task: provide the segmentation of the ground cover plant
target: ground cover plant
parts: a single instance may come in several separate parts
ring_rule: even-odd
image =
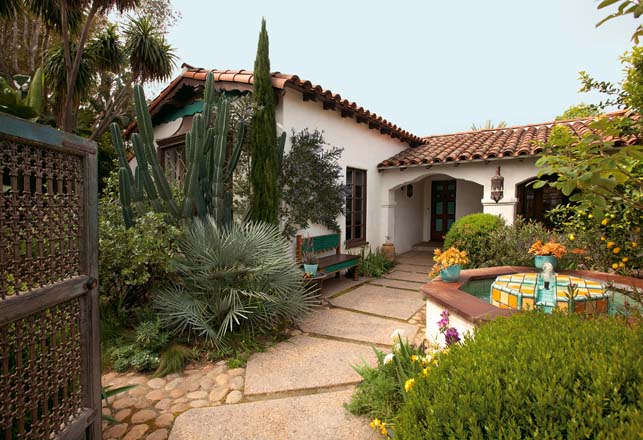
[[[396,263],[386,258],[386,257],[379,247],[372,251],[370,247],[362,246],[360,249],[360,257],[358,269],[360,275],[363,276],[378,278],[387,273],[394,267]]]
[[[396,439],[490,438],[603,438],[637,438],[643,428],[643,403],[640,398],[643,388],[643,328],[639,325],[631,328],[622,320],[614,318],[588,318],[558,313],[551,315],[535,312],[528,312],[497,320],[476,330],[475,338],[467,338],[463,345],[455,344],[436,366],[432,367],[426,376],[420,374],[400,411],[395,430]]]

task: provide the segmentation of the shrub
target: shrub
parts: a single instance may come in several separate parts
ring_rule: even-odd
[[[131,343],[122,344],[111,349],[110,354],[114,363],[114,369],[120,372],[132,369],[139,371],[150,371],[156,369],[159,364],[159,353],[166,347],[169,342],[169,336],[167,332],[162,329],[160,320],[156,319],[152,321],[144,321],[138,324],[134,331],[134,341]]]
[[[292,260],[291,244],[281,234],[276,226],[260,223],[233,224],[225,228],[220,227],[213,218],[207,216],[206,220],[195,220],[179,243],[181,254],[172,260],[179,279],[158,291],[154,303],[162,321],[174,334],[188,337],[201,337],[216,347],[226,346],[225,338],[229,333],[242,330],[259,331],[270,329],[286,321],[298,320],[306,314],[316,302],[314,292],[305,288],[302,272]]]
[[[529,250],[535,241],[540,240],[545,242],[552,238],[552,233],[545,228],[541,223],[534,220],[526,220],[518,216],[512,225],[503,225],[489,234],[489,240],[486,248],[476,256],[477,260],[474,266],[481,267],[513,265],[518,266],[533,266],[533,256],[529,254]],[[553,237],[558,238],[554,233]]]
[[[424,377],[420,376],[402,408],[396,428],[397,439],[493,438],[637,438],[643,430],[643,340],[643,326],[630,328],[621,320],[614,318],[591,319],[555,313],[551,315],[535,312],[515,314],[510,318],[497,320],[476,330],[475,337],[466,339],[464,345],[457,345]]]
[[[181,231],[175,226],[168,223],[162,214],[151,212],[142,215],[131,229],[126,229],[122,216],[121,207],[118,197],[118,179],[115,173],[107,181],[105,191],[99,202],[99,272],[101,300],[120,308],[145,303],[147,290],[154,282],[169,277],[171,256],[176,250],[176,244]]]
[[[505,224],[501,217],[490,214],[481,213],[477,213],[462,217],[455,222],[445,236],[444,244],[444,248],[454,247],[467,252],[470,259],[470,267],[478,267],[481,260],[481,256],[485,255],[490,244],[491,237],[491,233],[501,228]]]
[[[378,278],[387,273],[395,266],[395,262],[389,261],[383,253],[380,248],[376,248],[375,252],[372,251],[370,247],[368,247],[368,254],[366,250],[366,246],[362,246],[360,252],[360,259],[358,269],[360,275],[363,276]]]

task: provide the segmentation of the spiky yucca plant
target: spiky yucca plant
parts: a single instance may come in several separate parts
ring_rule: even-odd
[[[179,245],[181,255],[173,260],[174,267],[181,278],[180,282],[162,289],[156,296],[155,306],[163,323],[177,334],[189,337],[202,337],[217,347],[226,346],[225,337],[230,332],[244,328],[254,332],[269,329],[284,321],[296,321],[309,312],[315,303],[315,293],[306,288],[301,272],[292,260],[290,243],[282,237],[278,227],[263,223],[232,224],[226,227],[218,225],[215,219],[209,216],[202,220],[195,218]]]

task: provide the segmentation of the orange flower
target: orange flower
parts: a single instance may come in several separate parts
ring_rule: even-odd
[[[449,249],[443,252],[439,249],[435,249],[433,259],[435,263],[429,275],[430,279],[436,277],[440,272],[442,270],[452,266],[468,264],[469,260],[466,251],[461,251],[454,247],[450,247]]]
[[[566,248],[561,244],[556,242],[552,239],[544,245],[541,240],[536,241],[530,248],[528,252],[533,255],[546,256],[555,256],[556,258],[560,258],[566,253]]]

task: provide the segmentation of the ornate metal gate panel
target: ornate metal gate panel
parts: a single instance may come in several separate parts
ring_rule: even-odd
[[[0,440],[19,439],[85,438],[100,439],[101,417],[99,336],[98,331],[97,246],[97,161],[95,144],[78,137],[0,113],[0,175],[2,179],[0,195]]]

